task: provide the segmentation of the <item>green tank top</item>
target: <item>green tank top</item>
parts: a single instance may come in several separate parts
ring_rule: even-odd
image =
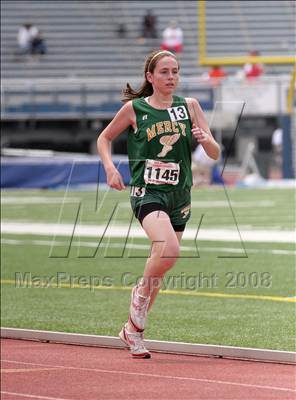
[[[192,126],[189,111],[184,97],[173,96],[173,103],[170,108],[160,110],[150,106],[144,98],[139,98],[132,101],[133,106],[136,116],[137,128],[135,132],[131,126],[128,135],[128,149],[129,165],[131,176],[131,186],[137,186],[155,188],[164,191],[169,191],[192,186],[191,157],[191,142],[192,138],[191,129]]]

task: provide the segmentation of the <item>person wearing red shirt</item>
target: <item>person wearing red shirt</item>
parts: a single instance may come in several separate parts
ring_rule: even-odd
[[[263,65],[254,61],[250,60],[250,62],[245,64],[243,70],[244,68],[244,73],[246,78],[254,78],[258,77],[262,75],[264,71],[263,69]],[[249,53],[250,57],[250,58],[259,56],[259,52],[257,51],[252,51]]]

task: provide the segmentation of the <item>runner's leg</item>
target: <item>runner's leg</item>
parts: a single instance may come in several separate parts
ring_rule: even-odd
[[[161,280],[158,285],[155,286],[152,291],[150,296],[150,300],[148,310],[148,312],[151,308],[160,289],[161,289],[162,283],[163,278],[161,278]],[[183,232],[176,232],[174,233],[176,234],[179,244],[182,238]]]
[[[151,242],[151,253],[146,262],[143,277],[137,291],[137,295],[146,298],[153,294],[153,302],[160,288],[164,274],[174,265],[179,255],[179,240],[171,224],[169,217],[166,212],[157,210],[159,211],[153,211],[144,217],[142,224],[143,228]],[[131,332],[137,330],[129,320],[127,329]]]

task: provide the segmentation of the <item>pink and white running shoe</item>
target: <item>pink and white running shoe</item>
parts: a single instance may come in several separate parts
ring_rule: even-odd
[[[119,334],[120,339],[130,348],[130,352],[133,358],[142,358],[146,359],[151,358],[151,354],[146,348],[143,342],[143,331],[139,332],[128,332],[125,324]]]
[[[142,331],[145,329],[145,325],[147,316],[148,308],[150,300],[150,297],[144,297],[140,295],[137,293],[138,287],[139,286],[135,286],[132,291],[131,295],[130,314],[129,319],[130,323],[134,326],[137,331]]]

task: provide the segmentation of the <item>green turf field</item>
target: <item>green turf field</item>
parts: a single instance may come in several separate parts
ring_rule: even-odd
[[[192,237],[182,241],[181,256],[173,270],[166,277],[162,291],[150,313],[146,333],[146,338],[155,339],[285,350],[295,350],[295,246],[290,239],[295,226],[295,192],[291,189],[236,189],[211,188],[192,191],[192,216],[187,228],[192,232],[198,231],[196,240]],[[35,329],[51,330],[116,336],[128,314],[130,290],[143,270],[145,259],[149,254],[150,246],[147,238],[128,236],[129,228],[139,227],[137,221],[132,220],[128,192],[104,191],[14,191],[2,191],[2,326]],[[104,236],[96,231],[95,224],[104,227],[108,224],[118,229],[118,237]],[[204,238],[207,231],[215,235],[211,240]],[[85,228],[80,231],[74,229],[75,223]],[[239,237],[248,239],[242,242]]]

